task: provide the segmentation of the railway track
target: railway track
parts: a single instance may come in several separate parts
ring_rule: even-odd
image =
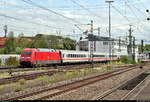
[[[109,72],[102,74],[97,75],[95,76],[89,77],[76,81],[63,85],[58,86],[51,88],[50,87],[44,88],[40,90],[36,90],[35,92],[31,92],[27,94],[21,95],[14,97],[12,97],[5,99],[2,100],[44,100],[50,97],[51,97],[62,94],[63,93],[76,89],[80,87],[82,87],[95,82],[106,79],[113,76],[118,75],[125,72],[132,70],[136,68],[139,68],[139,66],[135,66],[137,67],[132,67],[124,68]]]
[[[57,66],[57,68],[52,66],[50,67],[41,67],[41,69],[45,69],[44,70],[37,72],[39,71],[34,68],[32,69],[33,68],[29,69],[31,68],[20,69],[12,70],[13,74],[15,72],[22,72],[29,71],[33,71],[33,73],[20,75],[17,75],[5,78],[0,78],[0,85],[4,84],[13,83],[11,82],[16,82],[21,79],[30,80],[34,79],[40,76],[46,75],[50,75],[48,76],[52,75],[57,72],[64,72],[78,70],[83,70],[81,69],[85,70],[89,68],[90,68],[90,64],[83,64],[79,65],[73,65],[61,66]],[[128,65],[130,66],[115,67],[116,68],[124,68],[133,67],[136,65]],[[98,63],[93,66],[95,67],[99,67],[99,63]]]
[[[113,88],[109,90],[104,93],[93,98],[92,100],[134,100],[136,95],[139,91],[142,85],[144,86],[150,83],[150,81],[146,81],[149,79],[150,79],[150,73],[148,74],[145,72],[150,71],[150,69],[147,70],[142,72],[138,75],[133,78],[130,79],[124,82],[116,87]]]
[[[19,66],[5,67],[0,67],[0,72],[6,72],[11,69],[13,72],[25,71],[29,71],[36,70],[38,68],[44,68],[45,70],[48,69],[52,69],[50,68],[55,69],[59,67],[60,68],[65,68],[75,66],[77,66],[72,64],[73,65],[71,65],[67,65],[59,66],[61,65],[53,66],[40,66],[36,68],[28,67],[27,68],[23,68]],[[89,65],[91,64],[89,64],[78,64],[81,65],[86,65],[84,66]],[[98,65],[101,63],[98,63],[94,65]]]
[[[90,68],[89,64],[86,64],[82,65],[77,65],[79,66],[75,65],[59,66],[56,67],[58,68],[54,67],[50,66],[52,67],[40,67],[45,70],[39,71],[41,70],[37,70],[33,68],[33,69],[28,68],[22,69],[13,70],[13,72],[20,72],[29,71],[33,71],[33,72],[29,74],[17,75],[6,78],[0,78],[0,85],[4,84],[13,83],[11,82],[16,82],[21,79],[30,80],[34,79],[40,76],[46,75],[50,75],[48,76],[55,74],[57,72],[64,72],[78,70],[83,70],[81,69],[85,70],[89,68]],[[99,66],[99,64],[96,64],[95,67]]]

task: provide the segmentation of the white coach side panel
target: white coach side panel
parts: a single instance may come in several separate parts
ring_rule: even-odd
[[[89,53],[85,51],[77,51],[65,50],[61,50],[62,57],[63,59],[63,63],[69,63],[82,62],[87,62],[88,61],[88,57],[90,56],[88,56],[89,54]]]

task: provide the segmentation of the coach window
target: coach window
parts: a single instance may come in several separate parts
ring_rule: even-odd
[[[104,40],[103,45],[108,45],[108,42],[105,42]]]

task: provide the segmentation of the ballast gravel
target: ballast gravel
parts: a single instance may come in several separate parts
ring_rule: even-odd
[[[89,100],[96,96],[96,95],[101,94],[106,91],[110,89],[127,80],[130,78],[135,76],[141,72],[147,69],[147,67],[142,69],[136,68],[138,69],[133,69],[132,71],[126,72],[120,75],[114,76],[105,80],[102,80],[100,81],[86,86],[69,92],[63,94],[56,97],[54,97],[47,100]],[[25,91],[18,92],[16,93],[12,92],[8,94],[1,96],[0,95],[0,100],[6,99],[7,97],[11,97],[20,95],[25,94],[32,92],[38,91],[44,89],[42,88],[53,87],[60,86],[64,84],[71,83],[77,80],[79,80],[93,76],[94,76],[96,75],[92,75],[88,76],[79,78],[77,78],[70,80],[59,82],[52,84],[41,87],[37,87],[25,90]]]
[[[98,95],[100,95],[106,91],[116,86],[117,86],[122,83],[128,80],[137,75],[143,71],[144,71],[148,68],[147,67],[143,69],[139,69],[139,68],[126,72],[116,76],[114,76],[110,78],[103,80],[100,81],[93,84],[88,85],[84,87],[79,88],[75,90],[62,94],[58,96],[53,97],[46,100],[89,100],[94,99],[92,98]]]

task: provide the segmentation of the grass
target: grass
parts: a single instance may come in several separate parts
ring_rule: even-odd
[[[0,73],[0,78],[6,78],[11,77],[8,72],[3,72],[5,73]]]
[[[104,68],[99,70],[97,69],[90,69],[82,71],[77,71],[67,72],[63,73],[65,72],[60,72],[53,74],[55,75],[49,76],[47,75],[41,76],[33,80],[29,80],[27,81],[24,79],[22,79],[15,83],[5,84],[7,85],[2,85],[0,86],[0,90],[5,89],[7,90],[8,89],[11,87],[15,87],[11,89],[13,90],[11,91],[17,92],[22,91],[22,90],[36,86],[41,86],[55,83],[60,81],[67,80],[74,78],[78,78],[83,76],[90,75],[96,73],[101,73],[106,72],[106,69]],[[28,83],[30,86],[31,87],[26,87],[25,89],[25,87]],[[34,86],[31,86],[32,85]]]
[[[5,87],[6,89],[10,87],[14,87],[18,84],[14,83],[9,83],[11,84],[1,85],[0,86],[0,90],[4,89]]]
[[[8,84],[6,85],[2,85],[0,86],[0,90],[5,89],[9,89],[7,88],[13,87],[12,90],[12,91],[16,92],[24,90],[28,88],[30,88],[38,86],[42,86],[55,83],[58,82],[71,79],[76,78],[80,78],[80,77],[94,74],[107,72],[109,70],[113,70],[116,68],[112,67],[112,63],[111,65],[107,66],[109,65],[103,65],[103,66],[92,69],[88,69],[80,71],[75,70],[77,71],[65,72],[58,72],[54,74],[51,76],[46,75],[38,77],[38,78],[32,80],[28,80],[22,79],[15,83]],[[9,74],[7,73],[2,74],[4,75],[0,75],[3,76],[9,76]],[[115,65],[122,65],[122,63],[115,63]]]

